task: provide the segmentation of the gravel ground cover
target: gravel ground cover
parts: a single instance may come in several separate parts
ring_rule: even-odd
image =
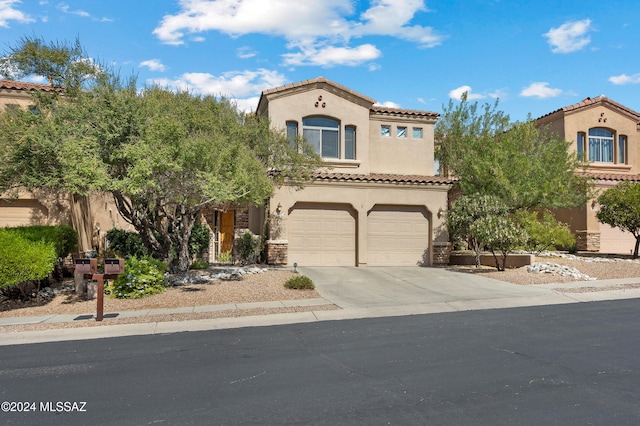
[[[245,275],[239,279],[227,280],[214,280],[204,284],[187,284],[180,286],[169,287],[165,293],[134,300],[104,298],[104,313],[115,312],[210,305],[231,304],[271,301],[321,298],[317,290],[291,290],[284,287],[286,280],[294,276],[294,272],[282,269],[269,269],[261,273]],[[334,304],[309,306],[274,308],[231,309],[212,312],[151,315],[127,318],[106,318],[101,323],[91,320],[62,323],[17,325],[0,327],[0,333],[18,331],[40,330],[56,328],[83,327],[132,323],[174,321],[297,312],[338,309]],[[640,261],[549,256],[536,256],[535,262],[565,266],[576,269],[579,273],[597,280],[624,278],[638,278],[638,282],[608,287],[581,286],[555,289],[566,293],[574,292],[597,291],[628,288],[640,288]],[[85,300],[71,291],[66,291],[58,295],[49,302],[38,305],[24,305],[0,304],[0,317],[36,316],[58,314],[95,314],[96,300]],[[531,273],[526,266],[501,272],[489,267],[450,266],[448,269],[466,273],[481,274],[485,277],[521,285],[529,285],[576,282],[576,278],[549,273]]]

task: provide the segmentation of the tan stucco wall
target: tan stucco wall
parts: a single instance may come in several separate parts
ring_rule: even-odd
[[[331,171],[337,173],[350,173],[365,174],[370,172],[368,165],[369,150],[366,142],[369,138],[369,105],[353,102],[328,91],[319,89],[314,89],[285,96],[275,97],[269,101],[269,118],[273,127],[284,131],[287,121],[297,121],[299,134],[302,137],[302,119],[311,116],[321,116],[333,118],[340,122],[340,140],[341,158],[344,158],[344,127],[350,125],[356,127],[356,160],[331,160],[327,163],[332,167]]]
[[[445,215],[437,215],[440,209],[446,209],[449,185],[429,186],[418,188],[406,186],[379,184],[359,184],[330,182],[320,182],[311,184],[299,191],[293,188],[286,186],[277,190],[272,198],[271,203],[270,217],[279,217],[280,234],[271,235],[272,240],[288,240],[287,218],[297,203],[340,204],[349,206],[356,211],[357,223],[357,266],[367,266],[367,222],[368,214],[375,205],[424,206],[428,212],[430,224],[430,240],[434,243],[446,243],[448,239],[445,223]],[[279,204],[282,209],[279,216],[275,210]]]
[[[412,120],[400,117],[375,115],[371,120],[369,133],[371,136],[369,141],[370,147],[369,167],[372,173],[378,173],[424,175],[430,176],[434,175],[434,120],[422,120],[418,119]],[[407,137],[397,137],[397,130],[398,126],[407,127]],[[384,124],[391,127],[390,136],[381,136],[381,128]],[[422,139],[413,138],[413,127],[422,129]]]

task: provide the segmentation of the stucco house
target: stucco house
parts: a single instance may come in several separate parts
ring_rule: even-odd
[[[96,248],[103,248],[104,242],[103,238],[106,231],[114,227],[123,227],[127,225],[119,214],[111,199],[105,194],[97,193],[87,197],[41,191],[29,191],[21,190],[16,194],[0,194],[0,227],[47,224],[45,225],[68,224],[74,227],[79,233],[79,250],[86,251]],[[61,88],[48,85],[4,80],[0,80],[0,113],[10,108],[29,108],[32,104],[31,95],[32,91],[53,92],[64,92]]]
[[[250,212],[249,224],[254,233],[261,233],[259,227],[265,220],[270,224],[269,239],[266,243],[269,263],[291,265],[376,266],[433,265],[448,262],[449,247],[444,214],[447,210],[448,192],[452,184],[451,179],[434,175],[434,125],[440,114],[433,112],[388,108],[376,105],[373,99],[319,76],[314,79],[262,91],[256,113],[269,118],[273,127],[283,130],[293,140],[297,137],[304,137],[322,157],[327,167],[315,174],[314,179],[301,190],[285,185],[277,189],[263,210]]]
[[[631,181],[640,182],[640,113],[618,103],[602,95],[594,98],[587,98],[576,104],[558,109],[537,119],[538,125],[547,125],[559,136],[572,143],[571,148],[585,163],[585,175],[594,180],[598,192],[608,189],[623,181]],[[587,205],[579,208],[568,209],[557,212],[558,219],[568,224],[577,237],[577,246],[578,250],[608,253],[629,254],[633,249],[635,240],[630,233],[626,233],[599,222],[596,217],[598,205],[595,199],[589,201]]]

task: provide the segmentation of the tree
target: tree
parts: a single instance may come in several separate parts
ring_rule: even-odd
[[[600,206],[600,208],[596,215],[599,221],[626,232],[630,232],[636,239],[633,255],[634,259],[638,259],[640,243],[640,182],[624,181],[609,189],[602,193],[597,199]]]
[[[508,115],[497,109],[497,101],[493,106],[486,103],[481,110],[476,103],[469,103],[465,95],[460,103],[456,105],[451,100],[436,125],[435,138],[442,164],[459,179],[459,185],[463,194],[484,194],[497,196],[510,206],[511,210],[566,207],[583,205],[588,201],[590,188],[587,179],[576,174],[580,164],[575,155],[569,152],[570,143],[558,138],[546,128],[539,128],[533,120],[511,123]]]
[[[20,110],[0,115],[4,132],[0,136],[0,148],[3,162],[0,166],[0,191],[16,188],[48,188],[82,195],[95,190],[111,192],[120,214],[132,224],[154,257],[168,259],[171,272],[185,272],[189,265],[189,237],[202,209],[207,205],[223,209],[247,203],[259,204],[270,197],[275,185],[289,179],[301,184],[320,163],[319,157],[305,149],[299,151],[291,147],[284,134],[271,129],[268,120],[244,115],[228,100],[153,87],[138,90],[134,79],[123,81],[118,75],[102,68],[84,88],[64,98],[34,98],[38,113]],[[33,46],[29,43],[10,52],[18,56]],[[34,55],[42,54],[45,64],[49,49],[35,49]],[[57,46],[63,51],[68,46]]]
[[[466,241],[468,245],[475,253],[475,261],[476,267],[480,267],[480,256],[486,241],[475,232],[474,223],[486,217],[502,217],[506,215],[509,207],[496,196],[475,194],[474,195],[462,196],[455,201],[447,214],[446,221],[450,238],[454,240],[458,239]]]
[[[508,254],[527,240],[528,236],[525,230],[521,228],[509,216],[492,216],[483,217],[474,222],[470,228],[470,232],[476,240],[481,242],[488,247],[494,258],[497,271],[505,271]],[[496,253],[495,252],[500,252],[500,259]]]

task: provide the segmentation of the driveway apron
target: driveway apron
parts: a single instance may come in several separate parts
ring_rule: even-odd
[[[454,272],[441,268],[417,267],[298,267],[299,272],[310,277],[314,281],[316,288],[323,298],[343,308],[360,308],[397,306],[508,298],[533,297],[548,295],[551,290],[529,286],[517,285],[466,273]]]

